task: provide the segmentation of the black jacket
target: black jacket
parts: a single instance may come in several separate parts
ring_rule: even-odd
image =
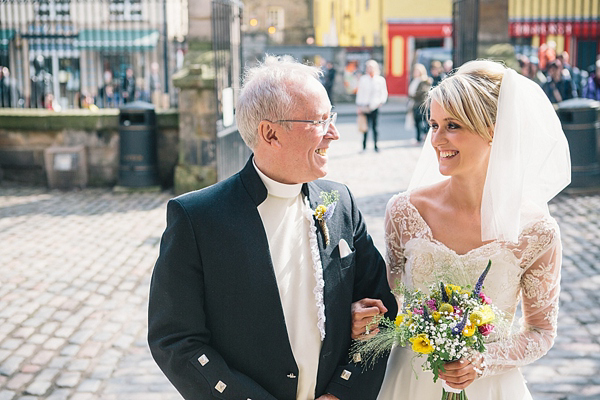
[[[165,374],[185,399],[247,399],[296,400],[298,370],[288,339],[284,316],[265,232],[257,207],[267,198],[267,191],[250,160],[243,170],[227,180],[202,190],[183,195],[170,201],[167,208],[167,226],[162,239],[159,256],[153,274],[150,291],[148,340],[154,358]],[[351,194],[344,185],[320,180],[303,185],[303,190],[314,210],[320,202],[319,196],[322,191],[339,190],[340,199],[328,224],[331,241],[325,248],[321,230],[317,231],[325,284],[324,295],[326,322],[326,336],[321,348],[315,398],[328,392],[343,400],[367,400],[376,398],[384,375],[387,360],[382,358],[372,369],[351,363],[348,356],[351,343],[351,303],[366,297],[383,299],[391,317],[396,316],[397,306],[387,282],[384,263],[366,230],[366,226]],[[340,260],[338,244],[343,237],[354,252]],[[216,389],[219,381],[227,386],[222,392]]]

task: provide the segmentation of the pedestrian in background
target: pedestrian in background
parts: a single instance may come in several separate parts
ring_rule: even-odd
[[[424,118],[424,114],[423,105],[427,97],[428,92],[432,86],[432,79],[427,74],[426,67],[423,65],[418,63],[414,65],[413,74],[413,78],[408,89],[408,93],[410,100],[410,105],[412,109],[412,114],[414,121],[416,132],[416,138],[417,142],[421,142],[421,134],[426,133],[426,129],[425,125],[427,124]]]
[[[331,103],[333,104],[333,89],[335,78],[336,70],[332,62],[327,62],[325,67],[324,74],[324,86],[325,88]]]
[[[444,70],[444,69],[441,62],[437,60],[435,60],[430,63],[430,71],[432,79],[432,86],[434,87],[438,85],[443,79],[445,77]]]
[[[356,97],[357,113],[365,115],[367,120],[367,131],[363,131],[363,152],[366,148],[369,125],[373,132],[374,149],[378,152],[377,140],[378,134],[377,130],[378,114],[379,108],[387,101],[388,93],[385,79],[380,74],[379,64],[374,60],[368,60],[366,63],[366,74],[362,75],[359,81]]]
[[[135,101],[136,85],[136,81],[132,67],[126,68],[126,73],[121,85],[122,91],[122,96],[124,103],[129,103]]]
[[[561,62],[555,59],[548,64],[548,81],[543,86],[544,91],[553,104],[559,103],[562,101],[577,97],[577,93],[575,88],[571,79],[563,74],[563,67]]]
[[[600,100],[600,60],[596,61],[596,66],[595,70],[590,73],[587,83],[583,91],[583,97],[595,100]]]

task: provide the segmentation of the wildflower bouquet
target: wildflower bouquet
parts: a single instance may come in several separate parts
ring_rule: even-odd
[[[380,331],[376,336],[368,340],[355,342],[352,352],[365,362],[372,361],[391,350],[394,345],[410,346],[415,353],[428,356],[422,368],[433,372],[435,383],[439,376],[439,370],[444,371],[444,364],[463,358],[468,358],[474,354],[485,352],[484,340],[494,329],[494,324],[502,315],[482,290],[484,280],[491,266],[490,260],[473,289],[470,285],[463,287],[442,282],[430,285],[429,295],[420,290],[409,290],[401,284],[394,292],[405,297],[401,312],[394,321],[384,318],[379,321]],[[449,387],[443,382],[442,400],[467,400],[466,392]]]

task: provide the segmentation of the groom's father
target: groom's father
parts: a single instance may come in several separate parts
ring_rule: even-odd
[[[239,400],[376,399],[387,362],[381,359],[374,368],[364,368],[348,359],[351,342],[351,304],[363,298],[383,299],[378,308],[396,316],[396,303],[387,284],[384,262],[373,244],[353,197],[344,185],[318,179],[326,176],[329,144],[339,138],[327,93],[318,80],[320,70],[286,59],[269,57],[264,63],[247,72],[237,106],[237,120],[240,133],[254,154],[242,170],[224,182],[172,199],[167,206],[167,222],[151,284],[149,310],[149,344],[156,362],[185,399],[224,399]]]

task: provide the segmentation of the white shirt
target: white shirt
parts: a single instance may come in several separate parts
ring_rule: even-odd
[[[321,346],[322,342],[318,325],[318,309],[314,292],[316,285],[309,239],[310,222],[304,215],[306,205],[301,192],[302,184],[287,185],[277,182],[267,177],[253,164],[259,176],[267,188],[268,194],[266,199],[258,208],[266,233],[284,314],[289,339],[295,360],[299,370],[297,400],[310,400],[314,399]]]
[[[356,104],[359,106],[368,107],[370,111],[372,111],[378,108],[387,101],[388,93],[385,79],[380,75],[376,75],[372,77],[368,74],[365,74],[360,77],[357,90],[356,99]]]

